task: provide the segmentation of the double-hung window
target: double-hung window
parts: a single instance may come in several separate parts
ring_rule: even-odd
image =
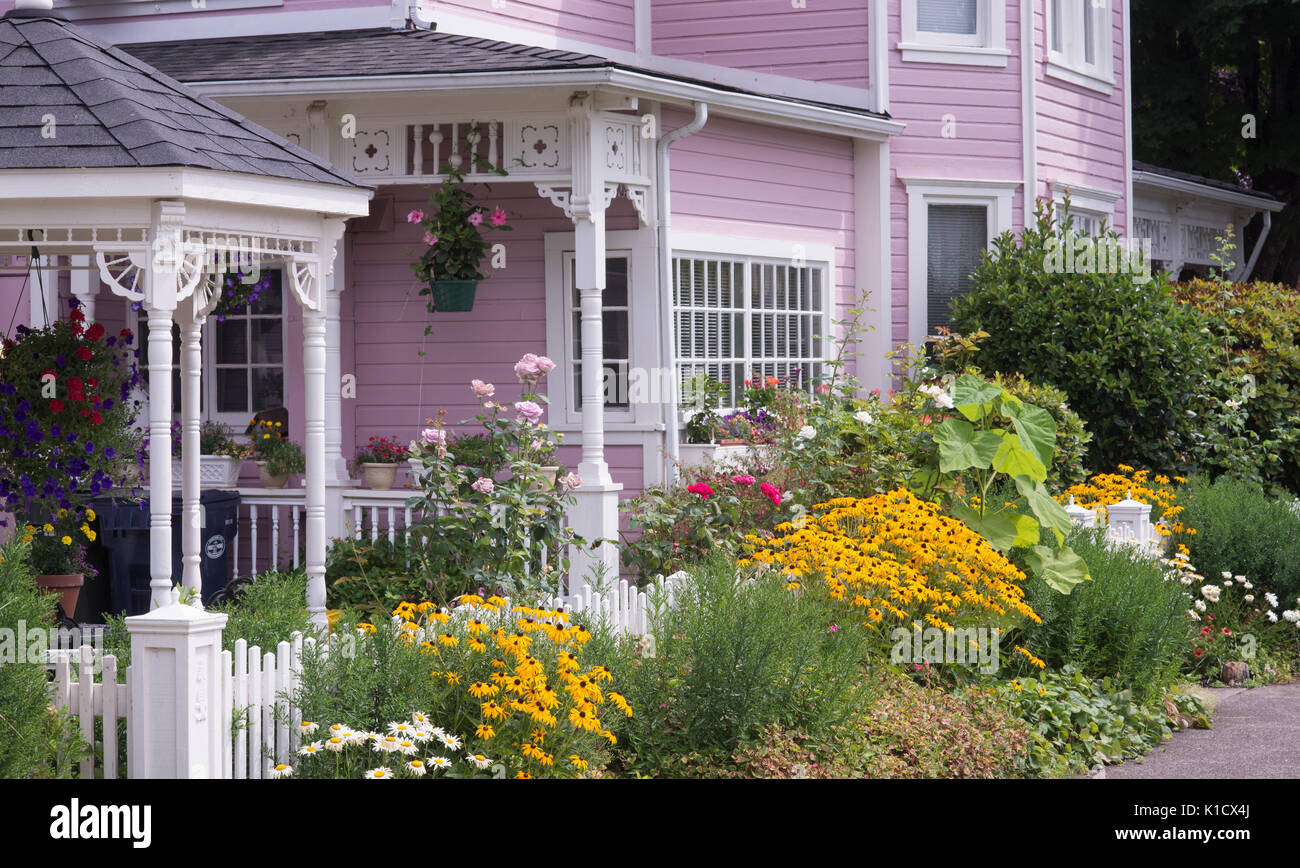
[[[1108,94],[1113,86],[1114,74],[1111,0],[1047,0],[1046,13],[1048,60],[1047,71],[1049,75]]]
[[[810,390],[825,373],[833,254],[829,248],[815,252],[808,245],[795,245],[794,255],[780,258],[771,255],[784,245],[766,244],[766,255],[723,254],[688,251],[676,242],[672,262],[672,300],[677,380],[686,395],[693,380],[702,374],[725,385],[724,405],[735,407],[741,403],[745,380],[763,380],[770,377]]]
[[[905,62],[921,62],[995,66],[1006,66],[1010,52],[1006,49],[1005,30],[1005,0],[902,0],[901,37],[898,46]]]
[[[269,283],[253,304],[239,311],[208,316],[201,338],[203,376],[200,397],[202,419],[225,422],[241,433],[254,413],[285,406],[285,342],[284,295],[281,270],[268,269],[261,272]],[[173,413],[180,413],[181,402],[179,329],[173,325]],[[144,316],[138,316],[136,328],[141,346],[140,370],[147,381],[148,325]]]

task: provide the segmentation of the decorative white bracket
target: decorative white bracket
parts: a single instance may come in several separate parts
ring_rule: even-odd
[[[561,209],[570,220],[575,219],[572,199],[573,189],[571,185],[559,185],[539,182],[535,184],[540,196],[548,199],[557,207]],[[607,209],[619,192],[619,184],[604,184],[602,192],[603,202],[602,209]]]
[[[630,200],[638,215],[639,221],[642,226],[649,226],[648,202],[649,188],[641,185],[623,184],[622,188],[624,195]]]

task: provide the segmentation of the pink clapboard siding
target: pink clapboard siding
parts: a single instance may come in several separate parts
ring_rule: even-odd
[[[506,0],[498,4],[485,0],[443,0],[432,4],[432,19],[438,23],[440,9],[458,15],[497,23],[503,26],[531,30],[554,37],[591,43],[625,51],[635,51],[635,0]],[[453,27],[440,27],[439,29],[457,32]]]
[[[765,126],[715,115],[700,132],[674,144],[671,157],[671,189],[672,229],[771,240],[771,256],[778,258],[793,256],[793,244],[830,243],[835,249],[833,319],[840,319],[855,299],[853,171],[852,144],[848,139],[786,128]],[[676,111],[664,113],[664,130],[671,130],[687,122],[690,116]]]
[[[375,435],[412,439],[442,409],[449,428],[456,433],[475,433],[475,429],[456,425],[480,411],[468,385],[475,377],[497,385],[495,400],[508,404],[519,399],[520,387],[512,366],[524,352],[544,353],[558,360],[568,355],[562,347],[547,347],[543,232],[572,232],[572,222],[529,184],[497,183],[490,193],[475,187],[482,203],[507,210],[513,230],[493,237],[506,245],[507,264],[480,284],[473,312],[429,314],[409,265],[421,247],[418,227],[404,222],[409,211],[426,206],[427,188],[412,185],[385,188],[381,194],[393,196],[394,227],[386,232],[349,232],[346,291],[343,296],[344,372],[356,375],[356,399],[343,399],[345,456]],[[635,228],[637,224],[630,202],[616,198],[606,219],[610,230]],[[612,466],[615,479],[634,491],[641,487],[639,446],[635,460]],[[565,433],[569,443],[577,444],[579,432]],[[434,326],[426,339],[425,324]]]
[[[30,305],[25,276],[19,272],[7,270],[0,273],[0,326],[0,334],[12,336],[14,330],[18,325],[30,326]]]
[[[1073,182],[1122,194],[1126,186],[1125,93],[1128,83],[1124,77],[1124,39],[1122,9],[1119,3],[1113,3],[1111,34],[1114,87],[1109,95],[1049,76],[1046,72],[1045,9],[1039,8],[1035,15],[1035,37],[1040,53],[1036,68],[1037,144],[1039,168],[1039,195],[1048,195],[1047,181]],[[1121,198],[1116,204],[1112,224],[1122,235],[1127,221],[1128,203]]]
[[[892,184],[890,197],[893,344],[908,340],[908,232],[908,195],[900,177],[1021,181],[1024,177],[1022,122],[1019,3],[1007,3],[1006,38],[1010,57],[1005,68],[906,62],[897,48],[890,51],[890,116],[907,124],[905,132],[891,141]],[[889,4],[889,45],[895,45],[901,37],[901,13],[899,4]],[[1018,191],[1013,201],[1013,227],[1022,226],[1024,209],[1023,191]],[[944,137],[946,116],[951,115],[952,126]]]
[[[798,9],[788,0],[652,0],[652,49],[655,55],[860,88],[868,87],[868,33],[869,5],[861,0],[815,0]]]

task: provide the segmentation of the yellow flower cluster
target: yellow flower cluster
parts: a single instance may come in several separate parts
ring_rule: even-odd
[[[454,611],[439,611],[433,603],[402,603],[392,612],[404,638],[435,659],[430,677],[440,678],[464,691],[477,711],[466,730],[473,729],[476,739],[518,771],[532,777],[582,774],[590,762],[578,752],[606,741],[616,745],[617,738],[607,725],[610,713],[631,717],[634,711],[622,695],[606,687],[613,677],[608,667],[583,663],[583,647],[592,639],[590,632],[563,610],[514,605],[502,597],[461,596]],[[556,756],[570,760],[557,766]]]
[[[1185,477],[1151,473],[1147,470],[1135,470],[1132,466],[1120,464],[1116,473],[1100,474],[1067,489],[1057,500],[1066,505],[1072,495],[1078,505],[1097,511],[1101,521],[1106,522],[1106,507],[1129,498],[1152,505],[1152,520],[1158,533],[1165,535],[1173,533],[1196,534],[1195,529],[1186,526],[1176,518],[1184,510],[1177,502],[1180,487],[1188,482]]]
[[[1024,600],[1024,574],[962,522],[939,513],[937,505],[921,501],[904,489],[863,499],[841,498],[817,505],[801,528],[788,523],[777,526],[775,539],[748,538],[753,551],[741,564],[761,564],[780,569],[792,590],[803,579],[861,614],[865,625],[885,631],[917,621],[948,631],[958,622],[1028,619],[1037,623],[1041,621]]]

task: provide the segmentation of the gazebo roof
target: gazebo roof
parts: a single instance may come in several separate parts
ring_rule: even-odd
[[[49,10],[16,9],[0,18],[0,169],[57,169],[195,167],[273,178],[363,187],[323,160],[228,109],[204,97],[138,59],[101,43]]]

